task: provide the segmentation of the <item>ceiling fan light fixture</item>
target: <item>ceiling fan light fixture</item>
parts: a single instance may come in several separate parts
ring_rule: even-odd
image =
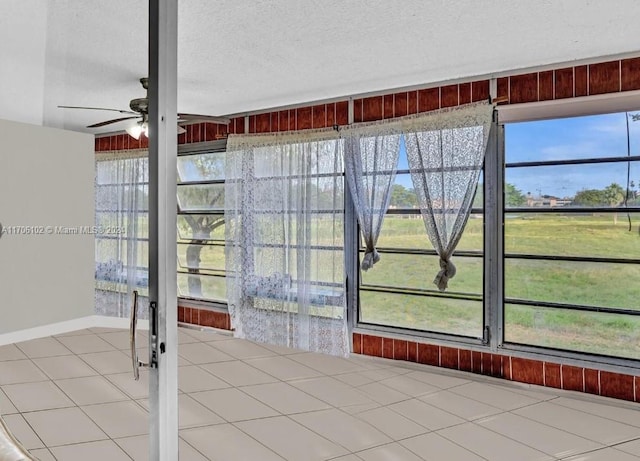
[[[126,128],[126,132],[132,137],[138,141],[140,137],[143,132],[144,131],[142,126],[138,124],[136,124]]]
[[[148,123],[144,122],[140,122],[136,124],[126,128],[126,132],[132,137],[138,141],[143,133],[148,138]]]

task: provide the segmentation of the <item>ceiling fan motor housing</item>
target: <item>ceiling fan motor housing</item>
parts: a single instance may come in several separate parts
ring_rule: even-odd
[[[134,112],[143,113],[148,113],[148,104],[149,106],[148,98],[135,98],[137,99],[132,99],[130,102],[130,107]]]
[[[143,98],[138,98],[130,100],[130,108],[135,112],[146,114],[148,113],[148,108],[149,104],[148,97]],[[144,89],[148,91],[149,79],[146,77],[140,78],[140,82]]]

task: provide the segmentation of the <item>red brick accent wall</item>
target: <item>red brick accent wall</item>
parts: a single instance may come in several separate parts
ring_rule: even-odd
[[[231,329],[230,322],[230,315],[226,312],[178,306],[178,322],[220,329],[229,330]]]
[[[520,382],[561,389],[577,391],[631,401],[640,402],[640,376],[636,376],[593,369],[573,366],[538,360],[514,357],[508,355],[490,353],[437,345],[422,342],[355,333],[353,333],[353,353],[418,363],[474,373]]]
[[[524,103],[627,91],[640,89],[640,57],[579,66],[561,68],[497,78],[497,97],[506,99],[498,104]],[[489,79],[387,94],[354,100],[354,122],[375,121],[430,111],[489,99]],[[336,102],[283,110],[278,110],[249,116],[249,133],[262,133],[348,125],[348,100]],[[183,144],[216,140],[231,134],[244,133],[244,117],[237,117],[228,127],[209,123],[199,123],[186,126],[187,132],[179,136],[178,143]],[[96,151],[102,151],[144,148],[148,146],[147,138],[133,139],[125,133],[96,138]]]

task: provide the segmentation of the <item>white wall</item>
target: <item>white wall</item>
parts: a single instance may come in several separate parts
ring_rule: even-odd
[[[94,236],[90,234],[79,235],[56,233],[55,227],[94,226],[94,143],[91,135],[0,120],[0,222],[6,229],[0,240],[0,334],[91,315],[94,308]],[[10,233],[12,226],[35,226],[35,230],[44,234],[31,235]]]
[[[2,61],[0,68],[0,119],[6,118],[27,123],[39,124],[43,123],[45,72],[48,0],[12,0],[8,3],[3,0],[1,4],[3,9],[0,15],[0,54]]]

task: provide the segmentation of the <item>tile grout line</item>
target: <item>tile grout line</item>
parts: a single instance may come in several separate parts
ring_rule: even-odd
[[[284,354],[273,351],[276,355],[264,357],[256,357],[259,358],[280,357],[287,358],[297,365],[300,365],[310,369],[319,374],[319,376],[289,380],[280,379],[248,363],[243,359],[239,359],[235,357],[231,360],[223,362],[237,361],[253,368],[260,372],[272,377],[279,383],[287,384],[303,393],[328,405],[330,408],[287,414],[283,414],[260,400],[256,399],[266,406],[273,409],[279,415],[287,418],[294,423],[299,425],[310,431],[323,439],[327,440],[334,445],[343,447],[350,453],[354,454],[359,452],[386,445],[384,444],[378,445],[354,452],[345,447],[341,444],[325,437],[293,419],[292,415],[305,414],[330,410],[336,410],[344,414],[355,418],[380,432],[393,440],[388,444],[397,443],[401,444],[400,442],[416,436],[407,437],[399,439],[390,436],[367,421],[363,420],[359,415],[372,409],[366,410],[356,413],[349,413],[344,409],[348,407],[339,407],[331,404],[302,389],[298,388],[290,383],[308,379],[327,378],[336,380],[351,388],[371,400],[376,407],[374,408],[386,408],[399,403],[411,400],[419,400],[423,403],[438,409],[444,412],[452,415],[463,420],[462,422],[447,427],[434,430],[428,428],[410,418],[408,419],[426,430],[422,435],[429,433],[436,433],[447,428],[459,426],[468,422],[501,435],[502,437],[511,438],[487,428],[476,422],[483,417],[479,417],[474,419],[463,418],[449,411],[439,407],[431,405],[420,398],[444,391],[449,391],[458,394],[452,390],[474,383],[495,387],[492,382],[477,381],[473,379],[467,380],[463,378],[457,378],[467,381],[460,384],[443,388],[417,379],[407,375],[410,373],[420,371],[419,369],[411,367],[404,368],[398,364],[387,364],[377,363],[373,364],[376,368],[370,368],[358,363],[353,364],[364,369],[353,371],[346,371],[337,373],[327,372],[307,365],[287,356],[292,354]],[[381,403],[369,398],[366,394],[362,394],[359,388],[374,383],[382,384],[385,387],[396,392],[406,395],[409,398],[383,405]],[[430,391],[419,395],[407,395],[403,392],[387,384],[384,381],[403,376],[417,383],[422,383],[437,388],[437,390]],[[391,370],[394,374],[382,377],[377,377],[370,382],[356,386],[352,385],[336,377],[349,374],[360,374],[370,372],[380,372],[384,370]],[[113,439],[107,434],[102,429],[89,415],[85,413],[80,405],[76,404],[74,400],[70,398],[68,394],[61,389],[54,380],[37,365],[32,358],[27,356],[27,360],[33,363],[33,365],[45,375],[46,375],[49,381],[53,382],[56,387],[68,398],[107,436],[107,439],[101,439],[113,441],[124,453],[124,449],[117,444],[116,440],[133,436],[118,437],[117,439]],[[71,355],[55,356],[51,357],[67,357],[74,356],[80,358],[83,363],[90,369],[97,372],[97,376],[107,380],[112,385],[128,397],[129,401],[134,401],[137,406],[142,408],[143,411],[147,412],[137,399],[133,398],[128,392],[124,391],[118,386],[108,379],[108,375],[103,374],[94,369],[89,363],[84,361],[80,355],[70,351]],[[561,396],[555,395],[549,399],[541,400],[534,398],[537,401],[518,408],[503,411],[494,416],[506,413],[516,414],[512,412],[526,407],[538,405],[545,402],[552,402]],[[40,440],[45,448],[45,449],[50,450],[44,443],[39,436],[22,415],[29,412],[18,412],[18,413]],[[121,353],[124,352],[99,335],[102,333],[92,332],[93,335],[110,344],[113,348]],[[216,426],[222,423],[216,424],[205,424],[193,426],[183,429],[185,430]],[[192,365],[219,379],[223,382],[226,382],[224,379],[220,378],[208,370],[202,368],[201,364],[194,364]],[[235,424],[239,422],[233,423],[225,420],[225,418],[220,418],[227,424],[232,425],[249,437],[255,440],[252,436],[246,433]],[[253,399],[256,398],[241,389],[248,386],[234,386],[227,382],[228,385],[232,388],[236,388]],[[600,417],[589,412],[575,409],[570,407],[566,407],[560,403],[555,403],[561,406],[587,414]],[[607,446],[612,447],[638,439],[633,437],[633,439],[622,441]],[[211,347],[219,351],[224,352],[212,345],[201,339],[195,338],[197,342],[207,344]],[[510,389],[504,389],[505,391],[525,397],[531,397]],[[215,411],[205,405],[194,399],[200,405],[219,416]],[[113,402],[108,402],[104,403],[97,403],[86,405],[84,407],[102,405]],[[584,437],[562,429],[558,430],[568,433],[584,439]],[[550,428],[558,429],[535,420],[531,420],[536,423],[541,424]],[[405,416],[392,408],[387,408],[391,411],[404,417]],[[272,418],[276,416],[261,418],[254,418],[247,421]],[[614,421],[631,427],[635,427],[625,423],[611,419]],[[200,453],[196,448],[183,439],[183,441]],[[484,403],[477,399],[464,396],[480,403]],[[600,375],[598,377],[598,387],[601,388]],[[192,399],[192,393],[183,393]],[[257,442],[271,451],[274,451],[258,441]],[[583,371],[583,386],[586,385],[584,379],[584,368]],[[245,360],[257,359],[255,357],[250,357]],[[516,441],[518,443],[525,446],[529,445]],[[305,353],[300,353],[295,355],[303,356]],[[448,377],[448,374],[443,374],[442,377]],[[561,369],[561,385],[562,383],[562,367]],[[60,378],[63,379],[76,379],[74,378]],[[70,406],[62,408],[74,408]],[[48,411],[46,410],[34,410],[37,411]],[[636,390],[634,385],[634,396]],[[126,402],[126,400],[122,400],[119,402]],[[65,348],[64,344],[58,341]],[[24,354],[24,352],[19,348],[18,349]],[[518,416],[526,418],[525,416],[519,415]],[[398,373],[398,369],[403,370]],[[36,381],[38,382],[47,382],[46,381]],[[91,443],[89,442],[79,442],[82,443]],[[120,373],[111,373],[115,375]],[[208,391],[199,391],[203,393]],[[71,446],[76,444],[67,444]],[[213,363],[221,363],[219,362],[210,362]],[[11,383],[14,384],[20,384],[22,383]],[[405,449],[410,450],[402,445]],[[456,378],[454,375],[450,377]],[[125,452],[128,457],[130,455]],[[9,399],[10,403],[13,400]]]
[[[104,430],[91,416],[86,413],[82,407],[78,404],[40,367],[29,356],[29,359],[41,372],[47,376],[48,380],[64,395],[73,403],[73,406],[42,410],[36,410],[29,412],[19,412],[23,419],[42,442],[45,447],[51,451],[51,448],[55,448],[63,446],[76,445],[84,443],[90,443],[109,440],[116,444],[129,458],[129,454],[124,451]],[[37,432],[23,415],[23,414],[65,409],[78,408],[82,414],[86,416],[107,438],[97,440],[52,446],[47,446]],[[60,355],[45,357],[39,357],[37,358],[68,357],[73,356],[78,358],[88,367],[98,374],[93,376],[101,376],[108,381],[130,399],[128,401],[133,402],[139,407],[141,406],[136,402],[134,398],[114,384],[104,375],[82,359],[81,354],[77,354],[66,347],[62,342],[58,341],[64,347],[70,351],[70,355]],[[91,334],[81,335],[75,335],[84,337],[93,336],[100,338],[99,333],[92,332]],[[114,403],[127,402],[127,399],[116,402],[110,402],[93,404],[84,406],[101,405],[109,403]],[[57,338],[51,337],[50,338],[58,340]],[[142,410],[148,413],[143,407]],[[103,351],[107,353],[112,351]],[[26,385],[31,383],[22,383]],[[89,377],[83,376],[78,378]],[[76,379],[74,378],[65,378],[68,379]],[[40,382],[48,382],[46,381],[37,381]],[[128,437],[138,436],[132,435]]]
[[[581,438],[586,439],[599,444],[606,448],[611,446],[611,444],[605,444],[587,438],[579,434],[570,431],[565,429],[562,429],[546,424],[524,415],[517,414],[517,415],[529,420],[549,427],[552,429],[568,433]],[[607,419],[598,415],[594,415],[583,411],[557,404],[561,406],[566,409],[572,410],[586,414],[587,414],[593,417],[598,417],[603,419]],[[627,424],[616,421],[614,421],[619,423],[630,427],[634,427]],[[625,443],[630,440],[625,440],[626,441],[616,443]],[[538,403],[543,403],[542,401]],[[631,439],[632,440],[636,439]]]

